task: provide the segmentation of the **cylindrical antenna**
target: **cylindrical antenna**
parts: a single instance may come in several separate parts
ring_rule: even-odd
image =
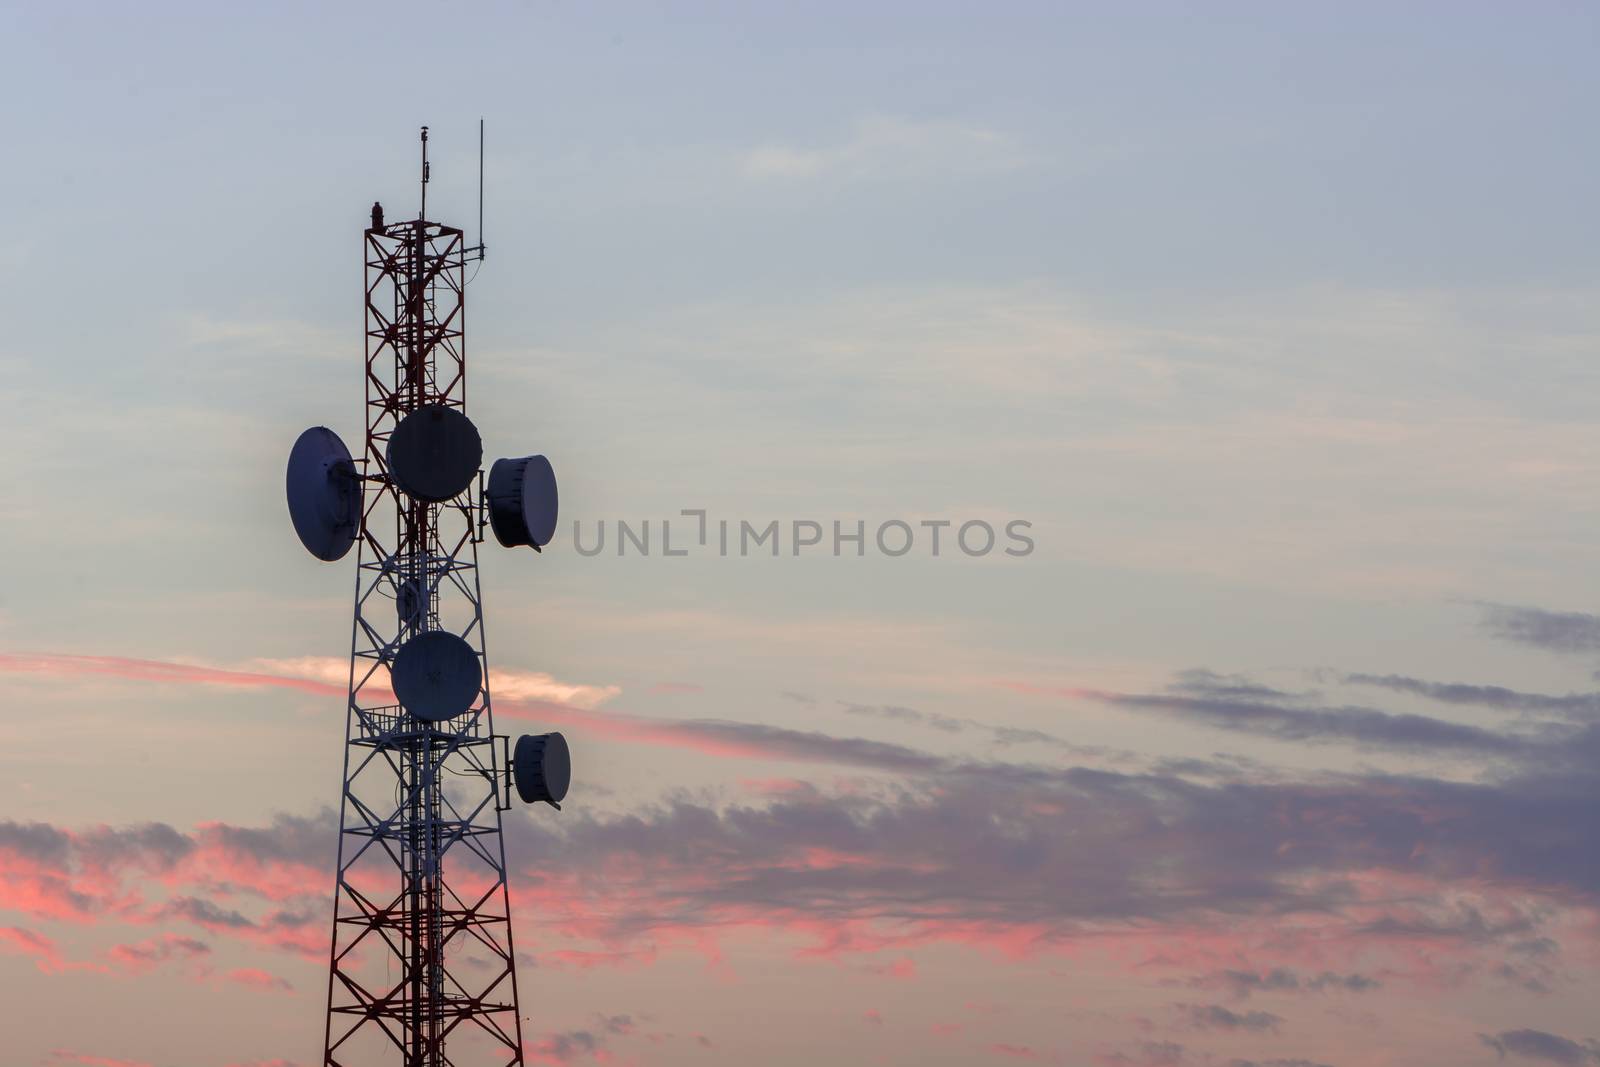
[[[426,187],[429,181],[429,166],[427,150],[428,136],[428,126],[423,125],[420,134],[422,157],[421,190],[421,203],[420,218],[426,220]]]

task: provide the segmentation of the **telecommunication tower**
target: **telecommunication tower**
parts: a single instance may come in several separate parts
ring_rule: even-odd
[[[544,548],[556,532],[557,492],[551,464],[541,455],[495,461],[485,481],[480,434],[466,415],[465,266],[482,259],[480,123],[480,216],[478,244],[468,248],[463,230],[427,220],[427,127],[422,128],[422,199],[417,218],[386,224],[376,202],[365,235],[365,449],[356,461],[333,430],[316,426],[299,436],[288,459],[287,488],[290,517],[305,548],[324,561],[341,560],[358,543],[341,814],[323,1067],[521,1065],[523,1056],[501,813],[511,808],[511,794],[558,808],[570,781],[570,756],[562,734],[524,735],[514,744],[493,729],[477,551],[488,530],[506,547]]]

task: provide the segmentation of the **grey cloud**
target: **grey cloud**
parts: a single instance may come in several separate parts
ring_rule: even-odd
[[[1228,700],[1249,700],[1253,701],[1272,700],[1281,701],[1297,699],[1297,695],[1286,691],[1261,685],[1242,675],[1224,675],[1204,668],[1193,668],[1178,672],[1170,688],[1175,691]]]
[[[115,830],[99,827],[75,836],[74,849],[81,863],[111,867],[128,863],[144,869],[167,869],[191,853],[196,845],[192,838],[164,823],[149,823]]]
[[[1238,995],[1245,996],[1252,992],[1267,991],[1294,991],[1300,989],[1301,984],[1296,972],[1281,968],[1262,974],[1237,970],[1228,970],[1221,972],[1222,981]]]
[[[986,727],[991,733],[995,741],[1002,744],[1040,743],[1054,745],[1067,745],[1081,751],[1090,751],[1086,746],[1072,746],[1059,737],[1036,729],[1001,726]]]
[[[116,953],[122,959],[153,963],[181,957],[188,957],[209,954],[212,948],[206,943],[193,938],[181,937],[173,937],[140,944],[128,944],[117,946]]]
[[[1420,918],[1403,919],[1388,917],[1361,926],[1362,932],[1379,936],[1391,936],[1422,940],[1435,940],[1486,944],[1513,943],[1537,929],[1537,920],[1533,916],[1523,915],[1497,922],[1486,919],[1479,910],[1470,906],[1459,906],[1447,912]]]
[[[1400,675],[1357,674],[1344,674],[1341,680],[1348,684],[1369,686],[1419,696],[1442,703],[1486,707],[1499,710],[1556,714],[1585,719],[1600,715],[1600,693],[1574,693],[1554,695],[1523,692],[1495,686],[1432,682]]]
[[[606,1047],[610,1038],[630,1036],[636,1028],[632,1017],[625,1014],[597,1016],[593,1029],[577,1029],[547,1034],[528,1047],[537,1058],[565,1063],[581,1059],[598,1058],[606,1054]]]
[[[262,863],[292,862],[331,870],[337,825],[331,811],[325,810],[313,817],[279,815],[266,827],[239,827],[215,822],[188,834],[164,823],[146,823],[120,827],[100,826],[70,833],[46,824],[0,821],[0,851],[22,855],[40,866],[42,875],[53,880],[52,892],[86,915],[114,904],[69,888],[71,878],[86,871],[120,876],[132,873],[162,875],[206,846],[243,854]]]
[[[905,745],[731,720],[696,719],[657,724],[656,728],[689,742],[697,741],[749,750],[753,756],[860,768],[893,774],[918,776],[979,774],[1003,779],[1012,784],[1052,780],[1062,772],[1055,766],[950,758]],[[1081,748],[1057,739],[1056,744],[1087,754],[1102,755],[1106,750],[1089,747]]]
[[[1185,1018],[1188,1025],[1198,1030],[1243,1031],[1258,1033],[1277,1033],[1283,1021],[1282,1017],[1265,1011],[1236,1012],[1219,1005],[1180,1004],[1176,1007]]]
[[[662,925],[713,925],[756,912],[814,920],[874,918],[900,922],[913,931],[948,924],[1028,931],[1045,941],[1070,937],[1086,923],[1171,920],[1216,923],[1237,915],[1338,914],[1356,899],[1340,877],[1349,870],[1392,870],[1425,880],[1498,882],[1559,901],[1600,900],[1600,823],[1591,817],[1597,785],[1593,742],[1570,762],[1472,783],[1383,775],[1328,777],[1304,781],[1191,780],[1177,775],[946,759],[913,748],[746,724],[685,723],[697,736],[752,745],[793,758],[895,771],[899,781],[834,796],[811,790],[730,806],[682,796],[616,816],[571,808],[556,821],[520,813],[506,820],[511,855],[526,858],[518,879],[537,882],[545,871],[568,871],[579,886],[618,901],[614,921],[620,935]],[[1420,937],[1467,946],[1541,946],[1547,937],[1540,911],[1490,920],[1467,907],[1447,908],[1423,888],[1415,899],[1392,900],[1389,916],[1349,921],[1352,935]],[[183,854],[195,840],[167,827],[138,826],[77,835],[35,825],[0,824],[0,841],[72,864],[79,840],[91,841],[92,856],[129,856],[151,847],[160,858]],[[264,828],[212,826],[196,833],[271,862],[305,863],[334,845],[334,818],[327,812],[307,819],[280,818]],[[193,894],[169,900],[166,913],[211,927],[289,927],[313,921],[312,910],[279,913],[260,924]],[[808,865],[795,860],[808,854],[852,856],[852,863]],[[1307,988],[1336,988],[1335,978],[1299,975],[1294,980]]]
[[[1316,991],[1334,989],[1352,992],[1367,992],[1381,987],[1382,982],[1364,975],[1354,973],[1341,975],[1333,972],[1323,972],[1306,981],[1306,988]]]
[[[868,705],[839,701],[846,712],[855,715],[876,717],[894,721],[906,722],[924,725],[946,732],[961,732],[966,725],[962,720],[939,714],[897,705]]]
[[[1557,943],[1550,938],[1541,937],[1515,943],[1509,946],[1510,950],[1519,954],[1532,957],[1542,957],[1556,954],[1559,950]]]
[[[1257,992],[1280,993],[1322,992],[1330,990],[1353,992],[1365,992],[1382,986],[1378,980],[1359,974],[1343,974],[1327,971],[1307,976],[1288,968],[1276,968],[1266,972],[1232,969],[1226,969],[1191,979],[1188,984],[1196,988],[1223,989],[1239,999],[1244,999]]]
[[[1175,1067],[1184,1062],[1186,1054],[1185,1045],[1170,1041],[1142,1042],[1136,1050],[1136,1055],[1119,1052],[1097,1058],[1097,1062],[1108,1067]]]
[[[1535,608],[1486,603],[1479,605],[1483,611],[1483,625],[1490,633],[1501,639],[1559,653],[1600,653],[1600,616],[1585,613],[1553,612]]]
[[[1504,963],[1493,969],[1492,973],[1502,981],[1508,984],[1518,986],[1540,996],[1551,992],[1547,979],[1548,975],[1545,968],[1536,968],[1533,974],[1529,970],[1509,963]]]
[[[971,729],[988,734],[991,740],[1002,746],[1022,744],[1041,744],[1056,747],[1083,755],[1106,755],[1106,750],[1091,746],[1078,745],[1042,730],[989,724],[969,718],[963,719],[898,705],[868,705],[840,700],[839,705],[850,714],[924,726],[946,733],[961,733]]]
[[[1359,705],[1318,704],[1315,693],[1297,694],[1253,683],[1247,677],[1194,669],[1178,673],[1164,691],[1143,693],[1085,691],[1083,695],[1113,707],[1163,715],[1221,729],[1286,741],[1349,744],[1364,748],[1454,754],[1488,759],[1507,758],[1525,762],[1570,761],[1576,752],[1589,759],[1600,746],[1600,736],[1590,728],[1600,723],[1600,693],[1538,694],[1491,686],[1432,682],[1406,675],[1318,672],[1342,683],[1369,686],[1457,705],[1469,705],[1551,716],[1551,720],[1522,721],[1516,731],[1489,729],[1418,714],[1397,713]]]
[[[1533,1029],[1519,1029],[1492,1035],[1482,1034],[1478,1035],[1483,1044],[1494,1050],[1502,1059],[1510,1055],[1571,1067],[1600,1062],[1600,1043],[1590,1040],[1580,1042],[1547,1032]]]
[[[335,817],[331,809],[325,809],[315,816],[301,817],[277,814],[270,825],[256,829],[219,824],[208,827],[206,832],[214,842],[227,848],[243,852],[262,862],[289,862],[311,867],[332,865],[333,847],[329,834],[336,828]]]
[[[842,738],[818,732],[800,731],[768,725],[721,720],[700,719],[676,721],[663,727],[685,738],[746,745],[777,757],[806,762],[817,762],[903,773],[921,774],[935,772],[945,767],[947,761],[935,755],[905,746],[859,738]]]
[[[873,792],[788,794],[757,806],[715,806],[683,797],[618,817],[565,812],[560,820],[509,819],[513,855],[539,858],[522,876],[537,879],[542,868],[571,871],[581,884],[595,871],[595,893],[618,891],[614,870],[636,870],[640,892],[619,893],[630,905],[615,912],[619,934],[672,925],[713,925],[754,911],[817,920],[880,918],[931,927],[945,922],[1036,929],[1042,939],[1069,938],[1082,924],[1108,921],[1217,920],[1226,915],[1337,914],[1356,899],[1339,878],[1345,871],[1385,869],[1439,881],[1469,878],[1567,899],[1600,898],[1600,824],[1593,819],[1594,773],[1541,773],[1479,784],[1377,775],[1301,783],[1196,782],[1153,774],[934,761],[937,774]],[[1428,891],[1392,902],[1389,917],[1351,919],[1351,934],[1420,936],[1465,946],[1521,944],[1540,937],[1541,914],[1491,921],[1467,907],[1446,908]],[[812,867],[794,861],[809,852],[856,857],[856,862]],[[1365,989],[1363,978],[1297,977],[1325,988]]]
[[[185,919],[207,927],[247,928],[255,925],[251,920],[236,910],[225,910],[209,900],[190,896],[180,896],[169,900],[160,910],[161,917],[175,917]]]
[[[536,1056],[564,1063],[583,1057],[590,1057],[602,1047],[601,1037],[587,1030],[573,1030],[564,1032],[547,1034],[530,1047]]]
[[[1113,706],[1184,718],[1220,728],[1291,741],[1318,742],[1338,741],[1379,748],[1445,750],[1492,756],[1506,756],[1527,752],[1529,739],[1413,714],[1396,714],[1359,706],[1325,707],[1293,707],[1273,703],[1183,695],[1103,693],[1096,698]]]
[[[51,825],[40,823],[19,823],[7,821],[0,823],[0,848],[38,862],[59,865],[67,859],[72,849],[72,840],[66,833]]]

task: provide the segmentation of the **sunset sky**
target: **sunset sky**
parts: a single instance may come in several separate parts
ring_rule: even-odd
[[[1600,427],[1600,152],[1594,134],[1600,9],[1582,4],[555,4],[12,5],[0,33],[5,138],[0,451],[0,981],[5,1067],[316,1067],[321,1058],[354,558],[323,565],[299,547],[282,498],[285,458],[306,425],[362,435],[361,235],[374,198],[397,220],[416,213],[417,125],[433,127],[430,215],[476,230],[477,119],[487,120],[487,259],[468,291],[469,408],[490,457],[545,452],[561,478],[563,525],[544,555],[484,547],[487,644],[499,728],[566,733],[576,770],[565,811],[516,809],[505,824],[528,1063],[585,1067],[1051,1064],[1079,1067],[1577,1067],[1600,1063]],[[738,551],[737,527],[777,521],[780,550]],[[952,538],[969,521],[1000,531],[994,551],[968,556]],[[616,522],[652,527],[651,553],[617,553]],[[891,557],[873,533],[896,520],[914,531],[912,550]],[[793,552],[794,523],[818,523],[824,543]],[[833,554],[832,523],[866,541]],[[1034,550],[1005,554],[1016,520]]]

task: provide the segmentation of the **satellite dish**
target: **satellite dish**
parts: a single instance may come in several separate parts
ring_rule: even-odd
[[[530,544],[537,551],[550,542],[556,530],[558,507],[557,486],[552,466],[545,456],[536,455],[517,459],[499,459],[492,465],[487,487],[487,494],[491,526],[499,542],[507,548]]]
[[[391,668],[391,683],[398,701],[413,717],[429,722],[444,721],[466,712],[477,699],[481,689],[482,669],[476,652],[466,640],[448,631],[428,631],[414,636],[398,649]]]
[[[361,484],[348,450],[336,433],[325,427],[314,427],[302,432],[292,448],[287,467],[286,486],[289,511],[296,532],[306,549],[322,561],[337,561],[346,554],[356,539],[360,524]]]
[[[515,745],[512,760],[512,774],[519,797],[526,803],[547,802],[559,810],[561,801],[567,793],[571,777],[570,751],[563,735],[558,732],[541,735],[522,735]]]
[[[442,405],[427,405],[417,409],[401,419],[389,438],[386,455],[389,472],[398,486],[409,495],[424,502],[437,503],[452,499],[471,485],[482,459],[481,439],[474,425],[459,409]]]

